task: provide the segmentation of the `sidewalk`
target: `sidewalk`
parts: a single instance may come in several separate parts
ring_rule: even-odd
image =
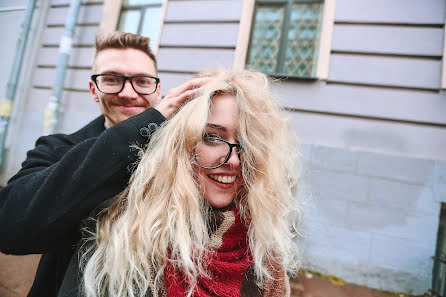
[[[0,253],[0,297],[22,297],[26,296],[33,282],[38,263],[40,259],[40,255],[17,256],[7,255]]]
[[[32,284],[40,255],[18,256],[5,255],[0,253],[0,297],[22,297],[26,296]],[[335,285],[329,280],[314,276],[310,278],[302,276],[298,279],[291,280],[291,297],[395,297],[395,295],[387,294],[369,289],[351,285]]]
[[[315,276],[309,278],[303,275],[298,278],[291,281],[291,297],[395,297],[399,295],[396,295],[383,293],[370,289],[347,284],[342,284],[334,285],[329,279],[325,279]],[[406,296],[402,294],[401,296]]]

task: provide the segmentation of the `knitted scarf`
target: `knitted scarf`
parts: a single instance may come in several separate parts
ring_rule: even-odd
[[[226,296],[257,297],[264,296],[270,297],[289,296],[290,294],[288,278],[284,270],[280,265],[267,263],[268,270],[274,279],[265,281],[263,288],[257,287],[255,280],[255,276],[252,267],[253,261],[247,240],[248,225],[241,217],[237,208],[224,211],[213,211],[211,215],[210,230],[211,245],[210,250],[206,255],[205,263],[208,274],[207,276],[199,276],[195,287],[192,296],[196,297],[221,296]],[[189,283],[185,274],[180,268],[176,267],[171,263],[168,263],[164,271],[165,296],[172,297],[186,296],[188,291]]]

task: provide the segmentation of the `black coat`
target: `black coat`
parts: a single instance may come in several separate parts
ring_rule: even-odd
[[[43,254],[39,265],[34,283],[28,296],[51,297],[57,295],[75,247],[80,240],[80,224],[98,205],[122,191],[127,184],[130,176],[128,167],[137,160],[137,151],[130,148],[131,144],[146,144],[147,140],[147,127],[150,123],[160,124],[166,119],[156,110],[151,108],[144,112],[105,130],[103,115],[71,135],[59,134],[41,137],[37,140],[35,149],[29,151],[20,171],[8,181],[8,185],[0,191],[0,251],[7,254],[23,255],[28,254]]]

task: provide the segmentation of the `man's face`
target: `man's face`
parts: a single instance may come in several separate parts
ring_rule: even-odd
[[[147,95],[138,94],[132,87],[131,83],[127,80],[121,92],[116,94],[107,94],[100,92],[92,81],[89,82],[90,92],[94,101],[99,103],[102,112],[105,118],[105,125],[107,128],[138,114],[155,105],[161,99],[160,84],[155,93]],[[142,75],[156,76],[157,74],[154,63],[150,57],[142,51],[132,48],[120,49],[111,48],[100,51],[97,55],[95,61],[95,74],[113,73],[127,76]]]

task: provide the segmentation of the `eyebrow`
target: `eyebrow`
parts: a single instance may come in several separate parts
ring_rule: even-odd
[[[220,125],[209,123],[207,123],[206,127],[208,128],[212,128],[220,130],[226,132],[227,130],[226,128]]]
[[[153,75],[146,73],[136,73],[138,74],[129,75],[132,76],[138,76],[142,75],[147,76],[155,77],[155,75]],[[112,71],[105,71],[102,73],[107,74],[115,74],[124,75],[116,71],[110,70]]]

